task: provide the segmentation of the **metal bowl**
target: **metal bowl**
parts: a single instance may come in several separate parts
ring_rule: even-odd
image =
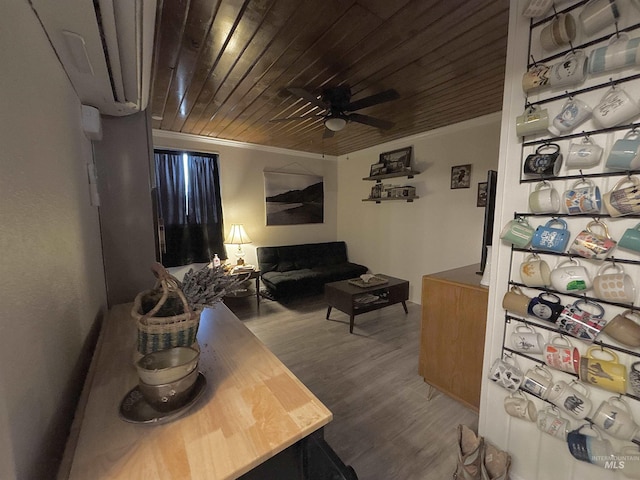
[[[185,405],[194,386],[198,376],[198,370],[195,369],[186,376],[176,381],[170,383],[159,385],[150,385],[143,382],[139,382],[138,388],[148,403],[155,409],[160,412],[168,412],[176,410]]]
[[[147,385],[160,385],[172,383],[186,376],[195,370],[197,366],[200,352],[190,347],[175,347],[168,349],[159,351],[148,354],[141,358],[136,364],[136,366],[140,380]]]

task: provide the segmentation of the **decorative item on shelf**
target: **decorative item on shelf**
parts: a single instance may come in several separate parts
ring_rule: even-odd
[[[378,162],[383,164],[387,174],[394,173],[408,172],[410,169],[412,153],[412,146],[399,149],[388,152],[381,153],[379,159],[381,160]]]
[[[577,235],[569,249],[569,253],[581,256],[581,257],[591,259],[603,260],[608,256],[611,251],[618,244],[610,237],[607,225],[600,220],[593,220],[588,223],[586,228]],[[592,230],[595,226],[603,230],[603,234],[596,233]]]
[[[533,177],[548,176],[556,176],[560,170],[563,158],[559,145],[554,143],[545,143],[537,148],[535,153],[527,156],[524,163],[523,172],[525,176]]]
[[[625,134],[623,138],[615,141],[607,158],[605,165],[609,169],[625,171],[634,170],[640,168],[640,132],[634,128]]]
[[[247,234],[242,224],[232,224],[231,228],[227,237],[225,241],[226,244],[230,244],[237,245],[236,251],[234,252],[237,260],[237,265],[243,265],[245,253],[242,248],[242,245],[252,243],[252,241]]]
[[[549,119],[548,110],[540,108],[538,105],[528,105],[522,115],[517,116],[516,121],[516,133],[518,137],[523,137],[547,132],[549,125]]]
[[[138,335],[137,350],[140,355],[175,347],[190,347],[195,343],[201,311],[206,307],[215,305],[228,292],[234,290],[239,279],[225,275],[222,267],[212,268],[206,266],[198,270],[191,269],[186,273],[182,283],[168,272],[161,264],[157,263],[152,266],[152,270],[157,279],[154,288],[140,293],[136,296],[131,314],[137,322]]]
[[[535,249],[560,253],[564,252],[566,250],[570,237],[570,233],[566,221],[558,218],[553,218],[544,225],[541,225],[537,227],[531,240],[531,246]],[[555,228],[551,226],[556,224],[560,224],[561,228]]]

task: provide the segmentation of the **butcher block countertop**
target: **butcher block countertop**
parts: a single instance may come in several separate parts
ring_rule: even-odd
[[[199,368],[206,378],[206,389],[203,395],[186,415],[166,424],[148,425],[127,423],[118,417],[121,400],[139,382],[133,361],[136,341],[136,325],[130,314],[132,304],[122,304],[111,309],[104,323],[71,436],[67,451],[71,480],[142,479],[166,480],[187,479],[235,479],[330,422],[333,415],[237,318],[223,303],[202,313],[198,337],[201,353]]]

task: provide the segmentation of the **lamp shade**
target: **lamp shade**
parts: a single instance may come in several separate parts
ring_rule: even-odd
[[[226,244],[236,244],[238,245],[252,243],[252,241],[247,234],[242,224],[232,224],[230,231],[225,241]]]

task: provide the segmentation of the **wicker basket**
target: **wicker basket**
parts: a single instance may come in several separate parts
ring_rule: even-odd
[[[200,318],[201,310],[192,311],[181,289],[181,283],[166,271],[161,265],[157,263],[152,269],[157,279],[154,289],[141,292],[136,296],[131,314],[137,322],[138,337],[137,342],[138,353],[145,354],[178,346],[190,346],[195,342]],[[154,306],[148,311],[150,305]]]

